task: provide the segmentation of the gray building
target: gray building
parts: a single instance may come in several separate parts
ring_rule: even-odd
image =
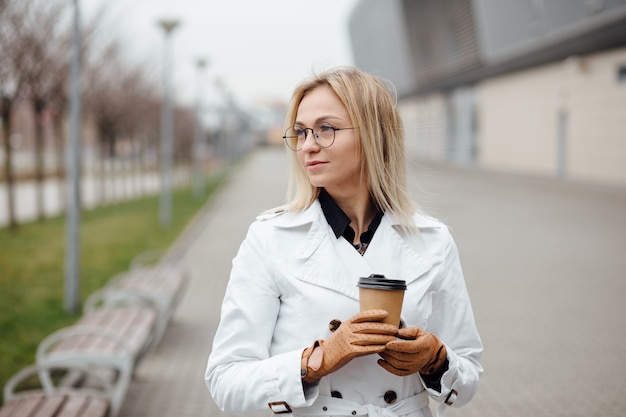
[[[397,88],[407,132],[407,144],[415,156],[541,175],[567,177],[580,180],[626,184],[626,126],[623,121],[626,107],[626,0],[360,0],[349,21],[355,65],[390,80]]]

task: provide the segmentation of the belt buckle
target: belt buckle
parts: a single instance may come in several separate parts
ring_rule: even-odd
[[[268,403],[269,408],[271,409],[274,414],[287,414],[292,413],[292,410],[286,401],[280,401],[278,402],[272,402]]]
[[[455,389],[452,389],[448,396],[447,396],[444,403],[450,406],[453,404],[457,397],[458,393]]]

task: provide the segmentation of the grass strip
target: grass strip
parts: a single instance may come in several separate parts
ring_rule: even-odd
[[[80,315],[65,313],[64,304],[65,216],[60,216],[40,222],[21,225],[15,234],[6,229],[0,230],[0,388],[18,370],[34,362],[37,344],[53,331],[76,322]],[[227,176],[224,172],[213,176],[206,188],[206,199],[194,198],[191,189],[185,187],[174,190],[172,194],[172,222],[170,227],[164,228],[159,225],[159,195],[92,209],[82,213],[80,232],[80,288],[81,302],[90,294],[100,288],[114,275],[128,269],[130,261],[139,254],[151,250],[167,250]]]

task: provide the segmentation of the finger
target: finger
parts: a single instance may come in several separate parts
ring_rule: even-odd
[[[392,340],[387,345],[387,350],[394,351],[403,353],[416,354],[423,350],[423,346],[419,343],[414,341]]]
[[[387,348],[380,356],[387,360],[391,362],[403,362],[408,363],[414,361],[416,357],[416,354],[399,352],[390,350]]]
[[[353,346],[353,347],[352,351],[358,355],[359,356],[378,353],[379,354],[384,351],[385,348],[384,345],[375,344],[373,345],[361,345]]]
[[[352,325],[352,333],[366,334],[367,333],[374,334],[393,335],[395,340],[395,336],[398,330],[397,327],[387,323],[373,322],[365,322],[363,323],[357,323]]]
[[[359,313],[353,316],[349,321],[353,323],[369,322],[376,321],[380,321],[384,319],[388,316],[388,311],[381,309],[373,309],[371,310],[367,310]]]
[[[359,346],[374,345],[382,345],[385,349],[388,344],[395,339],[395,336],[374,334],[355,334],[352,338],[351,345]]]
[[[379,359],[377,362],[379,365],[389,372],[398,376],[406,376],[412,374],[412,372],[407,370],[399,369],[395,367],[385,360]]]
[[[403,357],[405,358],[399,358],[389,354],[387,349],[379,354],[380,357],[389,363],[393,366],[399,369],[408,369],[412,362],[409,358]]]
[[[401,339],[408,340],[415,340],[422,332],[422,330],[418,328],[412,327],[408,328],[403,328],[398,330],[398,332],[397,337]]]

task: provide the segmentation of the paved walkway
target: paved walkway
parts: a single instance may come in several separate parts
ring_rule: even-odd
[[[491,174],[479,171],[438,166],[423,167],[411,166],[411,189],[427,210],[450,225],[459,247],[479,329],[485,345],[483,360],[486,371],[474,402],[459,410],[449,410],[446,415],[470,417],[507,416],[593,416],[616,417],[626,413],[626,304],[623,299],[626,294],[626,190],[576,185],[552,181]],[[204,384],[203,375],[232,259],[250,223],[258,212],[283,203],[288,171],[283,149],[263,148],[251,155],[239,166],[230,182],[215,195],[173,248],[171,253],[182,257],[192,272],[191,284],[159,347],[142,362],[125,401],[120,417],[169,417],[226,416],[215,407]]]

